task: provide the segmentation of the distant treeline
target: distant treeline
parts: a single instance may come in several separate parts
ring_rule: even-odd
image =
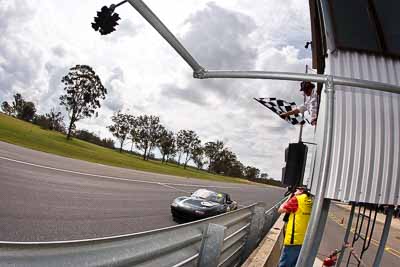
[[[195,131],[183,129],[175,133],[162,125],[158,116],[148,115],[135,116],[127,113],[123,113],[119,111],[112,116],[112,120],[113,124],[107,127],[113,135],[118,141],[121,153],[125,143],[130,142],[132,152],[134,146],[142,152],[142,156],[144,160],[148,160],[154,149],[157,148],[162,156],[161,160],[163,164],[174,160],[179,166],[182,163],[185,169],[191,159],[198,169],[203,169],[206,165],[206,170],[213,173],[234,177],[247,178],[256,178],[260,176],[260,170],[251,166],[246,166],[238,160],[236,154],[226,147],[223,142],[219,140],[203,143]]]
[[[272,179],[255,178],[249,178],[251,179],[247,179],[254,182],[266,184],[280,187],[285,187],[280,181]]]
[[[10,105],[7,101],[3,102],[1,106],[3,112],[10,116],[12,116],[25,121],[30,122],[39,126],[43,129],[55,131],[65,134],[67,134],[63,116],[61,112],[58,112],[53,109],[48,113],[42,114],[36,114],[36,108],[33,102],[29,102],[24,99],[21,94],[18,93],[13,96],[14,100]],[[110,138],[101,138],[95,134],[86,130],[76,130],[71,134],[77,138],[101,146],[114,149],[114,141]]]
[[[172,162],[180,165],[181,161],[185,169],[191,160],[198,169],[204,169],[211,173],[254,180],[258,182],[266,179],[257,179],[261,176],[259,168],[251,166],[246,166],[238,160],[237,155],[220,140],[207,142],[203,144],[199,137],[193,130],[183,129],[175,133],[169,130],[161,124],[159,116],[147,115],[136,116],[119,111],[112,116],[112,124],[107,127],[118,142],[119,151],[122,152],[127,142],[131,145],[129,153],[137,153],[133,151],[133,146],[139,150],[144,160],[155,159],[153,151],[157,148],[161,155],[161,162],[166,164]],[[38,125],[44,129],[57,131],[66,135],[67,139],[74,137],[108,148],[114,148],[115,144],[113,139],[103,139],[88,130],[77,130],[75,123],[82,119],[97,116],[97,109],[101,107],[100,101],[106,99],[107,91],[102,84],[100,79],[91,67],[86,65],[76,65],[70,69],[67,75],[63,77],[61,81],[64,85],[64,93],[60,97],[60,106],[64,106],[69,118],[68,127],[64,122],[64,118],[61,112],[53,108],[48,114],[36,114],[36,108],[33,102],[27,101],[19,93],[15,94],[12,104],[5,101],[1,104],[2,111],[9,115]],[[277,181],[269,180],[269,185]],[[268,174],[262,174],[264,178]]]

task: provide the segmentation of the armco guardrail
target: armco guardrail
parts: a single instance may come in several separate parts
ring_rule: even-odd
[[[183,266],[237,266],[245,260],[269,230],[278,217],[277,209],[283,200],[267,211],[261,203],[255,204],[229,213],[198,221],[181,225],[139,233],[112,237],[85,240],[50,242],[0,242],[0,265],[19,266],[147,266],[172,266],[176,267]]]

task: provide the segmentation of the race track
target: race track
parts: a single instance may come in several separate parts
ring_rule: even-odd
[[[284,195],[285,189],[260,185],[243,185],[227,183],[222,183],[156,174],[113,167],[66,158],[32,150],[0,142],[0,241],[46,241],[82,239],[109,236],[144,231],[174,225],[170,214],[169,205],[175,197],[187,194],[201,187],[207,187],[229,193],[242,205],[248,205],[255,202],[265,202],[269,208]]]

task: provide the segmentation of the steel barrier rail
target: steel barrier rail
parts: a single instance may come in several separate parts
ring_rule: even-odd
[[[193,266],[207,267],[218,266],[236,266],[243,262],[272,226],[278,216],[277,209],[284,199],[282,199],[266,212],[263,203],[257,203],[225,214],[194,222],[140,233],[93,239],[66,241],[44,242],[0,242],[0,265],[23,266],[148,266],[166,266],[170,267]]]

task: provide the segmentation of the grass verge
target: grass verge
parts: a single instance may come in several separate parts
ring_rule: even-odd
[[[113,166],[145,171],[171,175],[223,182],[244,183],[249,183],[248,180],[212,174],[190,167],[185,170],[182,166],[169,163],[167,165],[160,162],[151,160],[145,161],[139,157],[125,152],[121,153],[115,150],[109,149],[74,138],[74,139],[67,141],[66,136],[60,133],[52,131],[44,130],[38,126],[0,113],[0,141],[6,142],[36,150],[76,159]]]

